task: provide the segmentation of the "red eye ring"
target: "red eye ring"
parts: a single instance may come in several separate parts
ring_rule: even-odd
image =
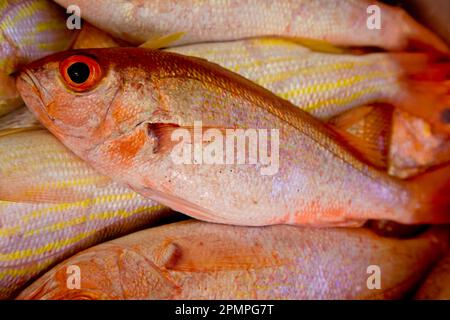
[[[74,55],[67,58],[60,63],[60,72],[66,84],[73,90],[78,92],[82,92],[91,89],[97,85],[100,80],[102,76],[102,70],[98,62],[91,58],[87,56],[81,55]]]

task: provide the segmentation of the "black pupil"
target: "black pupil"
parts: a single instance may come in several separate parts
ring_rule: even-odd
[[[82,62],[77,62],[73,64],[67,69],[67,71],[68,75],[72,81],[78,84],[81,84],[85,82],[88,78],[90,73],[90,69],[88,65]]]

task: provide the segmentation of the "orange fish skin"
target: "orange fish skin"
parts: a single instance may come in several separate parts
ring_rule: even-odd
[[[161,0],[152,1],[148,0],[115,0],[113,8],[108,0],[89,1],[85,0],[55,0],[63,6],[76,5],[80,7],[82,17],[94,25],[124,40],[137,44],[165,35],[181,32],[185,33],[184,37],[173,45],[214,41],[222,41],[269,35],[317,39],[344,46],[369,46],[380,47],[391,50],[401,50],[413,45],[436,49],[447,53],[448,49],[444,42],[431,32],[416,22],[404,10],[383,4],[377,1],[363,0],[356,1],[352,0],[284,0],[275,2],[270,0],[245,0],[205,1],[185,0],[181,1]],[[369,29],[366,22],[370,16],[367,12],[369,6],[376,4],[380,10],[381,20],[381,29]]]
[[[425,300],[450,300],[450,253],[446,253],[448,254],[434,267],[421,286],[415,296],[416,299]]]
[[[277,97],[268,91],[241,77],[206,61],[165,52],[133,48],[112,48],[63,52],[37,61],[24,68],[16,83],[25,102],[46,127],[74,152],[102,173],[132,188],[143,195],[193,217],[207,221],[245,225],[293,224],[332,225],[360,225],[367,219],[388,219],[403,223],[446,223],[450,221],[449,209],[450,167],[445,167],[408,183],[394,179],[360,161],[362,155],[343,140],[338,133],[288,102]],[[206,128],[279,129],[279,171],[273,175],[262,175],[257,166],[235,164],[211,165],[175,164],[171,156],[170,127],[190,127],[200,119]],[[85,92],[74,92],[65,84],[59,71],[60,62],[75,56],[91,57],[98,62],[103,76],[93,88]]]
[[[333,228],[322,229],[286,226],[274,226],[259,228],[229,226],[190,220],[145,230],[87,249],[56,266],[19,294],[18,299],[391,299],[400,298],[416,284],[422,273],[444,252],[448,235],[442,231],[432,230],[416,238],[403,240],[381,237],[364,228],[337,229]],[[67,266],[78,266],[80,273],[80,289],[67,289]],[[379,267],[382,286],[378,289],[368,289],[368,269],[370,265]]]

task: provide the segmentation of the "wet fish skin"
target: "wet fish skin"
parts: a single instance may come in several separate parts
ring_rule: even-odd
[[[425,279],[425,280],[418,290],[415,296],[415,299],[426,300],[450,300],[450,253],[446,253],[448,254],[438,262],[433,268],[430,273]]]
[[[380,237],[365,229],[322,229],[287,226],[276,226],[257,228],[219,225],[190,220],[138,232],[91,248],[72,257],[55,267],[19,294],[18,299],[391,299],[400,298],[417,283],[423,271],[442,254],[448,239],[446,234],[433,231],[416,238],[405,240]],[[368,270],[369,265],[379,266],[381,274],[381,289],[372,290],[367,288]],[[66,289],[68,265],[77,265],[80,271],[80,289]]]
[[[95,172],[92,168],[69,151],[47,131],[42,129],[0,136],[0,299],[12,298],[27,283],[58,262],[88,247],[109,239],[149,226],[174,215],[170,210],[154,202],[143,198],[125,187],[120,186]]]
[[[80,0],[55,0],[63,6],[76,5],[80,7],[82,17],[94,25],[124,40],[139,44],[158,37],[183,31],[186,35],[173,45],[214,41],[234,40],[252,37],[268,35],[309,38],[323,40],[339,45],[348,46],[376,46],[391,50],[402,50],[414,42],[446,52],[448,47],[436,36],[413,20],[405,11],[374,1],[339,0],[335,1],[319,0],[265,1],[255,0],[199,1],[192,0],[178,1],[167,1],[117,0],[112,7],[110,2],[105,0],[94,1]],[[382,21],[382,28],[372,30],[367,27],[367,8],[374,4],[378,5],[381,11]]]
[[[44,0],[7,0],[1,2],[0,9],[0,116],[18,107],[23,103],[15,87],[15,79],[10,75],[17,70],[18,66],[56,52],[68,49],[73,39],[76,34],[76,30],[71,32],[66,26],[66,17],[64,11],[58,6],[50,1]]]
[[[449,221],[448,208],[449,168],[445,167],[409,182],[396,180],[362,162],[356,150],[346,143],[338,133],[288,102],[277,97],[268,91],[241,77],[206,61],[165,52],[135,48],[112,48],[63,52],[32,63],[23,69],[17,84],[26,103],[44,125],[74,152],[102,173],[132,187],[135,191],[183,213],[208,221],[247,225],[265,225],[269,224],[360,225],[367,219],[388,219],[403,223],[444,223]],[[279,171],[273,175],[262,175],[258,168],[252,165],[224,164],[209,166],[176,164],[171,157],[171,128],[190,127],[201,119],[205,128],[278,129],[280,138]],[[80,94],[72,92],[60,80],[59,63],[71,60],[89,56],[91,63],[104,70],[92,89]]]

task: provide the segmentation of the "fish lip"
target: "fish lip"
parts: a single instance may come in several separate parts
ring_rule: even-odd
[[[38,101],[40,102],[38,107],[31,107],[27,105],[28,108],[36,115],[38,119],[41,117],[45,117],[48,121],[52,123],[52,129],[48,128],[48,126],[44,125],[45,126],[56,135],[72,137],[72,138],[81,139],[85,137],[83,135],[79,135],[69,134],[62,129],[60,129],[57,125],[53,125],[56,123],[57,119],[51,116],[47,111],[49,106],[54,103],[51,98],[51,96],[45,88],[39,81],[30,69],[23,68],[17,78],[24,82],[32,88],[33,94],[38,96]],[[43,123],[47,121],[44,120],[39,122]],[[39,108],[39,110],[35,109]]]
[[[31,87],[36,95],[37,94],[39,99],[40,103],[39,102],[40,113],[45,114],[48,119],[52,122],[55,120],[46,112],[46,108],[51,103],[47,103],[48,98],[49,94],[30,70],[26,69],[22,69],[19,75],[17,77]]]
[[[36,78],[32,73],[32,72],[26,69],[22,69],[18,75],[18,78],[23,81],[27,83],[30,87],[35,88],[38,90],[39,90],[39,88],[40,84]]]
[[[26,104],[28,108],[33,112],[38,119],[44,116],[49,122],[53,124],[55,123],[55,119],[49,115],[46,109],[51,103],[47,103],[44,99],[44,95],[47,95],[47,100],[50,95],[40,83],[39,81],[29,69],[22,68],[20,73],[17,78],[17,80],[21,80],[29,86],[33,92],[34,95],[37,95],[37,100],[39,101],[38,106],[31,107]],[[61,133],[59,129],[55,126],[52,126],[52,131],[57,131],[54,133]],[[47,122],[45,120],[41,121],[40,119],[41,123]],[[40,110],[35,110],[38,108]]]

